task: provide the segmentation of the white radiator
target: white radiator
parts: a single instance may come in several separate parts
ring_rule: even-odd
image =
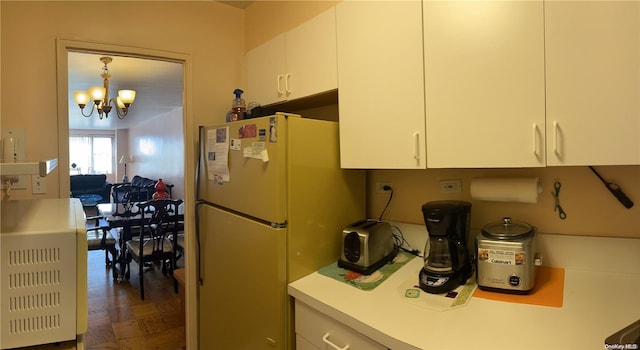
[[[0,349],[6,349],[58,342],[76,339],[77,311],[77,267],[77,236],[75,230],[52,232],[23,232],[18,231],[10,233],[4,232],[0,235],[0,284]]]

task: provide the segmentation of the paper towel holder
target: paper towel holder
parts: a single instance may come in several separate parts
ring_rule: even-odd
[[[470,194],[472,199],[478,200],[500,202],[537,203],[539,194],[543,192],[538,177],[477,177],[471,179],[470,188]]]

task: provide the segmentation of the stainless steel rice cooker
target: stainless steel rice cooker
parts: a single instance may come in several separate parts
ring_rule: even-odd
[[[535,255],[536,251],[535,240],[535,228],[524,222],[513,221],[510,217],[505,217],[502,221],[488,224],[484,226],[476,238],[477,254],[477,283],[479,288],[483,290],[521,294],[527,294],[534,288],[535,280]]]

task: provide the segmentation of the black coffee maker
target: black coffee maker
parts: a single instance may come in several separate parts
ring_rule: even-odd
[[[435,201],[425,203],[422,207],[424,219],[429,236],[425,247],[424,266],[419,275],[419,287],[427,293],[439,294],[448,292],[466,283],[467,279],[472,276],[473,271],[467,246],[467,239],[469,232],[471,203],[462,201]]]

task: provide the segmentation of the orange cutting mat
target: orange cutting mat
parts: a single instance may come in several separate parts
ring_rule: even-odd
[[[482,291],[478,287],[472,296],[482,298],[493,300],[554,307],[562,307],[563,303],[564,278],[565,272],[563,268],[558,268],[539,266],[536,269],[536,280],[534,289],[529,295],[522,295]]]

